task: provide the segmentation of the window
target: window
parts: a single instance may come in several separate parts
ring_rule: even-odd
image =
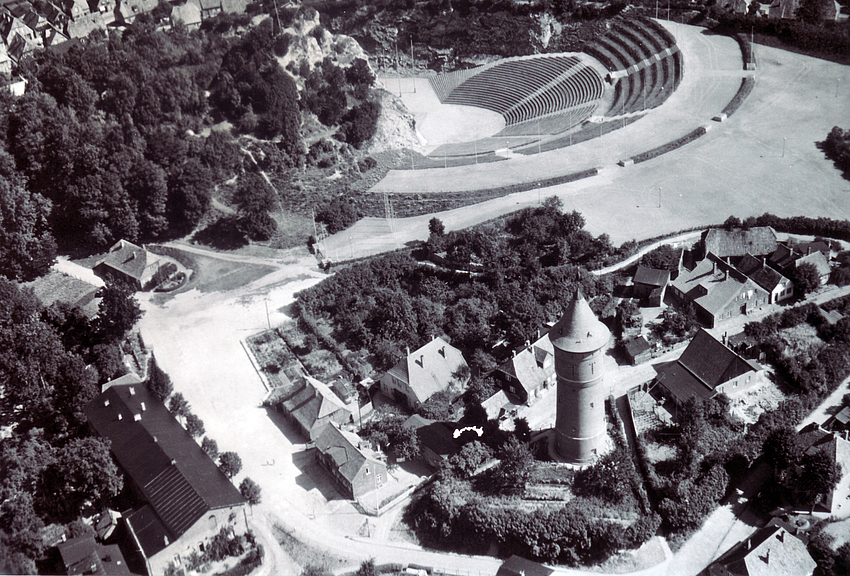
[[[592,401],[590,404],[591,409],[592,408],[594,408],[594,404]]]

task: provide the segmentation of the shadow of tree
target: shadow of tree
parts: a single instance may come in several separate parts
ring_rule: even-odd
[[[239,219],[235,216],[226,216],[209,225],[205,228],[195,233],[193,237],[193,241],[221,250],[234,250],[248,245],[248,241],[239,224]]]

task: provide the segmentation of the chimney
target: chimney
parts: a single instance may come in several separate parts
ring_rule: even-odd
[[[807,246],[806,253],[807,256],[811,254],[811,246]]]
[[[134,421],[140,421],[142,418],[141,414],[134,414]]]
[[[131,396],[135,395],[135,388],[131,386],[129,389],[129,392]]]
[[[438,350],[438,351],[441,356],[445,358],[446,356],[445,349],[445,345]]]
[[[145,411],[146,409],[145,403],[143,402],[141,402],[140,405],[142,411]]]
[[[525,342],[525,347],[529,347],[530,346],[530,342],[531,341],[527,340]]]
[[[722,338],[722,343],[726,346],[728,346],[728,340],[727,338],[728,332],[724,332]]]
[[[713,274],[716,273],[717,269],[717,265],[716,260],[712,260],[712,272]]]
[[[729,271],[727,268],[724,272],[724,280],[728,280],[729,275]]]
[[[746,541],[746,549],[749,550],[751,549],[751,540],[749,537]]]
[[[104,406],[107,407],[111,404],[110,403],[109,399],[106,399],[104,402]]]
[[[410,353],[409,346],[406,346],[406,356],[410,356]]]
[[[118,413],[118,419],[119,421],[123,419],[122,414],[120,413]]]
[[[762,259],[762,267],[764,268],[766,265],[766,256],[763,256]]]

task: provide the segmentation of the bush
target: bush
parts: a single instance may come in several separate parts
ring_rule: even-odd
[[[246,498],[251,505],[258,505],[261,501],[261,488],[250,478],[246,477],[240,484],[239,489],[242,496]]]

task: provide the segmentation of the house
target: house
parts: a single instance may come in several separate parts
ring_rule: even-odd
[[[845,438],[840,431],[829,432],[816,425],[812,424],[800,430],[799,442],[806,454],[823,453],[838,467],[840,476],[838,482],[832,490],[823,495],[814,509],[815,512],[822,512],[837,518],[845,518],[850,517],[850,443]],[[805,492],[808,487],[796,484],[795,489]]]
[[[721,228],[712,228],[703,233],[701,239],[702,255],[711,253],[721,258],[738,257],[750,254],[759,256],[773,253],[777,247],[777,241],[775,231],[770,227],[753,227],[746,229],[738,229],[728,230]]]
[[[170,17],[172,26],[179,22],[183,24],[188,29],[192,29],[199,28],[202,22],[200,0],[187,0],[186,2],[173,6]]]
[[[817,565],[808,552],[806,543],[792,533],[792,528],[780,520],[774,519],[766,526],[757,531],[744,541],[739,543],[723,555],[707,569],[710,576],[811,576]]]
[[[203,20],[215,17],[217,15],[222,12],[222,0],[199,0],[200,4],[201,14]]]
[[[769,17],[775,19],[795,19],[799,5],[799,0],[773,0],[770,6],[769,13]]]
[[[683,270],[672,284],[670,289],[673,299],[683,304],[693,304],[698,318],[709,327],[714,327],[725,320],[742,315],[747,315],[767,304],[770,298],[769,293],[732,266],[710,252],[707,257],[698,263],[693,270]]]
[[[224,474],[160,401],[143,385],[113,385],[94,399],[85,407],[84,412],[93,430],[101,437],[110,441],[112,454],[125,475],[127,485],[140,503],[124,515],[125,525],[145,564],[148,574],[162,574],[181,565],[187,556],[200,550],[224,527],[231,527],[237,535],[246,532],[245,499]]]
[[[666,397],[674,399],[679,404],[691,398],[707,400],[721,393],[732,394],[756,382],[762,367],[753,361],[746,360],[734,352],[704,329],[700,329],[677,361],[663,368],[656,378],[656,383],[661,389]]]
[[[380,380],[381,391],[388,397],[411,408],[416,408],[435,394],[450,389],[454,385],[458,388],[464,387],[469,378],[468,366],[460,351],[441,338],[435,337],[430,342],[413,352],[382,376]]]
[[[792,278],[796,268],[803,263],[810,263],[817,269],[820,276],[822,285],[828,281],[831,270],[829,264],[831,253],[829,246],[822,242],[814,242],[800,243],[786,242],[778,245],[777,249],[771,254],[768,261],[770,265],[786,276]]]
[[[744,274],[769,294],[769,303],[774,304],[789,299],[793,294],[793,283],[788,279],[772,268],[767,265],[766,257],[757,258],[749,254],[747,254],[738,260],[736,267]]]
[[[517,409],[521,405],[513,403],[503,389],[501,389],[481,403],[485,411],[489,420],[502,420],[508,417],[515,417],[517,413]]]
[[[386,464],[373,456],[366,449],[361,447],[362,441],[356,434],[339,429],[334,423],[325,427],[315,444],[318,451],[318,461],[334,478],[348,496],[357,500],[372,492],[376,491],[387,482],[387,471]]]
[[[0,85],[15,97],[20,97],[25,93],[28,82],[27,78],[17,77],[13,77],[9,74],[2,73],[0,76]],[[11,63],[4,49],[2,54],[6,56],[5,60],[11,65]]]
[[[631,365],[636,365],[640,363],[646,362],[652,359],[652,347],[643,335],[624,340],[624,350]]]
[[[439,468],[444,461],[459,451],[461,447],[453,436],[454,428],[442,422],[437,422],[415,414],[410,417],[403,423],[403,427],[415,429],[419,438],[422,459],[432,468]]]
[[[496,576],[548,576],[554,573],[554,570],[543,565],[521,557],[514,554],[506,560],[498,569]]]
[[[532,344],[526,343],[525,347],[518,351],[514,351],[512,357],[498,367],[494,374],[497,379],[501,381],[503,389],[519,404],[531,405],[544,390],[555,384],[556,380],[554,364],[554,350],[551,341],[547,336],[548,327],[539,338]]]
[[[98,290],[104,286],[103,280],[93,275],[91,271],[68,261],[60,261],[55,264],[48,274],[24,285],[32,289],[35,295],[44,306],[48,307],[58,302],[67,304],[80,310],[88,319],[92,319],[98,312],[100,299],[97,295]],[[82,271],[76,274],[73,268],[78,268]]]
[[[105,383],[101,387],[101,392],[104,392],[113,386],[134,385],[144,385],[144,382],[135,374],[131,372]]]
[[[127,575],[131,573],[117,544],[103,545],[96,543],[93,536],[80,536],[58,544],[57,547],[65,575],[76,575],[90,574],[99,575]]]
[[[650,299],[656,303],[651,303],[650,306],[660,306],[663,300],[666,289],[671,279],[671,273],[667,270],[659,270],[639,265],[633,280],[635,298],[650,298],[654,291],[658,291],[655,296]]]
[[[165,263],[161,257],[125,240],[121,240],[112,246],[106,256],[93,267],[93,271],[100,277],[106,279],[117,279],[127,282],[138,290],[146,290],[152,287],[157,281],[157,272]]]
[[[132,23],[138,15],[148,13],[154,10],[158,4],[158,0],[119,0],[115,12],[115,21],[122,25],[128,25]]]
[[[341,426],[353,423],[358,413],[358,405],[356,397],[352,402],[346,403],[342,400],[325,384],[305,374],[303,387],[292,395],[282,401],[279,405],[284,414],[290,418],[296,425],[301,433],[311,441],[316,441],[328,425],[332,422]]]

